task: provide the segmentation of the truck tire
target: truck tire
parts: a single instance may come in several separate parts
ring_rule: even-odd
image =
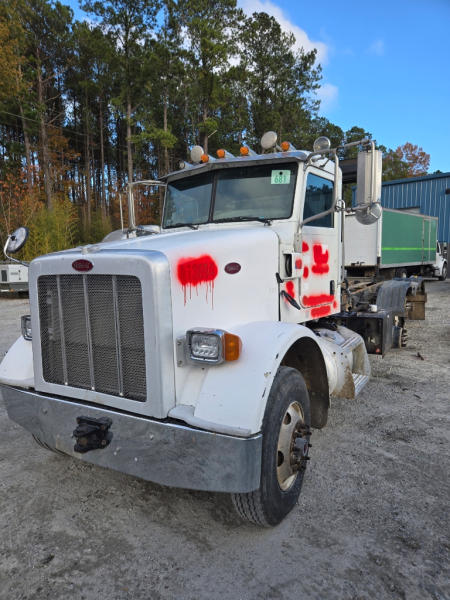
[[[237,512],[242,519],[258,525],[267,527],[278,525],[294,507],[299,497],[308,458],[311,419],[309,394],[302,376],[295,368],[281,366],[276,375],[269,396],[263,421],[262,433],[263,437],[261,477],[260,488],[252,492],[232,494],[232,501]]]
[[[439,276],[439,280],[442,281],[446,280],[447,276],[447,266],[446,262],[443,266],[442,270],[442,274]]]

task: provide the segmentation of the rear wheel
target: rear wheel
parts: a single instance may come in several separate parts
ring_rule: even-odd
[[[262,526],[272,526],[278,524],[294,507],[299,497],[308,458],[311,419],[309,396],[303,377],[297,370],[289,367],[280,367],[274,380],[267,404],[262,429],[263,438],[261,480],[259,489],[249,493],[232,494],[233,503],[241,518]]]

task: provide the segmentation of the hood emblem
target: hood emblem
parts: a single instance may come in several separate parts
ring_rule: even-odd
[[[241,269],[241,265],[239,263],[235,262],[231,262],[227,264],[224,269],[226,273],[230,274],[234,274],[238,273]]]
[[[73,269],[74,269],[81,272],[88,272],[92,270],[93,266],[93,265],[89,260],[83,259],[77,259],[79,260],[75,260],[72,264]]]

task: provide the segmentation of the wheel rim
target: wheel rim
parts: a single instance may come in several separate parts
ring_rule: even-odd
[[[277,454],[276,459],[278,484],[283,491],[288,490],[295,483],[301,462],[294,453],[294,445],[297,437],[302,436],[301,432],[305,429],[304,416],[302,408],[298,402],[291,402],[285,413],[281,424],[277,447]]]

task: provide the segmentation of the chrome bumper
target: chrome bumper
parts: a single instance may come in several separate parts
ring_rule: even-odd
[[[250,438],[242,438],[195,429],[175,423],[163,422],[100,407],[13,387],[0,385],[0,397],[4,399],[9,417],[52,448],[90,463],[109,468],[164,485],[191,489],[221,492],[247,492],[257,489],[260,483],[262,436],[259,434]],[[73,434],[78,416],[109,417],[113,422],[110,430],[113,435],[111,442],[106,448],[94,450],[81,454],[75,452]]]

